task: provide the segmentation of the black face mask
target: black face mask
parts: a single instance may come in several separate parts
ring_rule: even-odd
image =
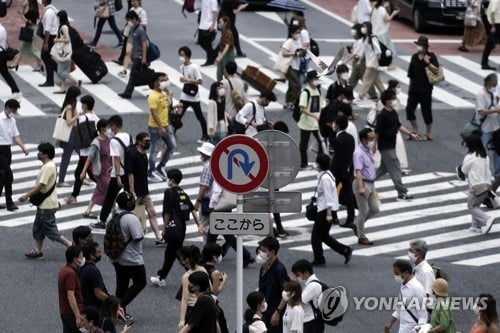
[[[142,145],[142,146],[144,150],[148,150],[150,147],[150,142],[148,141],[143,144]]]
[[[100,254],[99,256],[95,256],[95,260],[94,258],[95,263],[98,263],[101,259],[102,256]]]

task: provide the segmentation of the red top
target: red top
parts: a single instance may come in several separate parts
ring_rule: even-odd
[[[67,263],[60,271],[58,277],[58,286],[59,302],[60,314],[74,314],[69,304],[67,293],[68,290],[72,290],[75,291],[75,296],[77,304],[80,310],[83,308],[83,300],[81,292],[80,283],[78,278],[78,274],[75,268]]]

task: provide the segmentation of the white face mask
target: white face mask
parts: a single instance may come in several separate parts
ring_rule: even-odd
[[[79,327],[79,331],[82,333],[86,333],[89,332],[86,328],[82,327],[80,329]]]
[[[360,29],[362,34],[366,34],[367,32],[367,28],[365,27],[361,27],[361,29]]]
[[[226,92],[225,88],[219,88],[218,91],[219,96],[225,96]]]
[[[261,312],[263,313],[267,311],[268,305],[266,301],[264,301],[264,302],[261,306]]]
[[[344,99],[343,98],[342,103],[346,104],[350,104],[352,102],[348,99]]]
[[[390,103],[390,104],[392,108],[396,108],[398,105],[398,101],[396,100],[392,100]]]
[[[179,56],[179,60],[183,63],[185,62],[185,57],[181,56]]]
[[[398,283],[400,284],[403,283],[404,280],[400,277],[402,276],[396,275],[394,275],[394,280]]]
[[[416,262],[417,258],[417,256],[413,253],[409,251],[408,254],[409,261],[413,264]]]
[[[319,80],[316,79],[312,81],[312,85],[315,86],[319,86],[320,84]]]
[[[259,251],[256,257],[256,261],[257,263],[262,265],[262,264],[266,263],[268,259],[269,259],[267,254],[263,252]]]
[[[295,36],[294,34],[292,38],[295,40],[299,40],[300,36],[300,34],[295,34]]]
[[[367,146],[370,150],[374,147],[375,141],[368,141]]]
[[[396,89],[396,95],[399,95],[401,93],[401,89],[402,88],[398,87]]]
[[[166,90],[168,87],[168,81],[161,81],[159,85],[159,88],[162,90]]]
[[[480,313],[480,310],[478,305],[476,304],[474,304],[472,308],[472,309],[476,315]]]
[[[347,73],[342,73],[340,76],[341,79],[345,81],[348,81],[349,77],[349,73],[345,72]]]
[[[424,50],[423,46],[420,45],[416,45],[416,48],[417,52],[422,52]]]
[[[223,259],[222,255],[219,255],[216,259],[216,263],[220,264],[222,261],[222,257]]]
[[[354,36],[352,37],[356,36],[357,32],[355,29],[351,29],[351,36]]]
[[[83,258],[77,260],[77,264],[79,267],[83,267],[84,266],[86,261],[85,257],[81,257]]]
[[[283,290],[282,293],[282,297],[283,301],[288,302],[290,298],[290,297],[289,293]]]
[[[496,87],[492,87],[489,89],[489,93],[490,92],[494,93],[496,91]]]
[[[111,129],[108,128],[105,133],[105,134],[108,138],[112,138],[114,135],[114,134]]]

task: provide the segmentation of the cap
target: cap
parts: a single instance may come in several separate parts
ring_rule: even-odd
[[[419,36],[417,40],[417,41],[414,42],[415,44],[427,47],[429,46],[429,42],[427,37],[423,36]]]
[[[212,143],[208,142],[204,142],[201,147],[198,147],[197,150],[204,155],[209,156],[209,158],[212,154],[215,147]]]
[[[443,297],[448,296],[448,285],[447,281],[441,278],[439,278],[435,280],[432,286],[432,291],[438,296],[439,296]]]

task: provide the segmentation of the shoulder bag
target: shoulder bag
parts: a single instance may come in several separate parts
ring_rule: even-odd
[[[198,92],[198,88],[199,88],[197,84],[188,83],[184,83],[182,90],[182,92],[190,96],[196,96]],[[183,66],[182,73],[185,78],[184,68]]]
[[[89,121],[87,116],[85,116],[86,120],[87,121],[81,122],[77,119],[77,124],[74,130],[76,131],[76,146],[81,149],[84,148],[88,148],[91,144],[94,139],[97,135],[97,133],[95,121]]]
[[[39,192],[29,197],[29,201],[32,205],[37,206],[41,205],[45,200],[46,199],[51,195],[54,190],[56,185],[56,181],[55,180],[53,185],[47,192],[43,193],[39,191]]]
[[[324,172],[319,178],[313,195],[310,200],[309,204],[306,207],[306,218],[311,221],[315,221],[315,220],[317,216],[317,200],[316,196],[318,187],[321,179],[328,172]]]
[[[71,60],[72,54],[72,49],[71,42],[55,42],[50,51],[50,54],[54,61],[59,62],[66,62]],[[61,31],[63,26],[59,32],[59,36],[61,35]],[[68,38],[69,36],[69,30],[68,32]]]
[[[431,85],[433,85],[444,80],[445,79],[443,67],[444,66],[440,65],[438,67],[438,71],[439,72],[435,73],[427,66],[425,67],[425,71],[428,81]]]
[[[464,22],[464,26],[467,27],[476,27],[477,23],[477,16],[475,11],[473,7],[469,5],[468,5],[465,11]]]
[[[467,123],[466,124],[463,129],[460,133],[462,140],[465,140],[472,135],[477,134],[475,135],[480,135],[482,134],[482,130],[481,128],[484,121],[486,120],[487,116],[485,116],[481,117],[479,122],[478,124],[475,120],[476,115],[475,110],[472,119]],[[490,94],[491,102],[489,108],[491,108],[494,104],[494,98],[493,93],[488,93]]]
[[[3,52],[7,61],[10,61],[14,59],[15,57],[19,52],[18,50],[10,47],[8,47],[5,49],[1,47],[0,46],[1,52]]]
[[[50,9],[54,10],[53,8],[49,7],[45,9],[39,22],[37,26],[36,33],[36,35],[42,39],[44,39],[44,32],[43,19],[47,11]]]
[[[227,78],[228,83],[230,87],[231,93],[231,99],[236,111],[238,111],[244,106],[245,102],[243,97],[239,95],[237,91],[235,91],[231,82],[229,78]]]
[[[108,18],[110,15],[109,6],[107,5],[107,1],[104,1],[99,4],[99,5],[95,7],[95,17],[100,18]]]
[[[478,197],[484,194],[489,191],[490,191],[491,187],[491,184],[489,183],[483,183],[481,184],[473,185],[472,187],[472,191],[474,194],[474,195]],[[484,158],[485,168],[486,171],[489,167],[488,163],[487,165],[487,160],[488,159]],[[485,172],[485,179],[487,175],[487,172]]]
[[[65,117],[67,110],[65,110],[57,117],[52,137],[57,140],[63,142],[69,142],[70,137],[72,129],[72,126],[68,126]]]

